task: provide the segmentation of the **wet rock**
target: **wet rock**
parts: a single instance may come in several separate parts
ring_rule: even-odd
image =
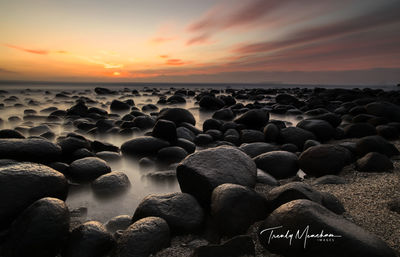
[[[254,160],[258,168],[266,172],[274,177],[274,178],[279,179],[288,178],[294,176],[297,172],[299,168],[298,163],[298,157],[293,153],[285,151],[271,151],[257,156],[252,160]]]
[[[110,233],[114,233],[119,230],[124,230],[128,228],[131,224],[132,217],[128,215],[120,215],[112,218],[104,224],[104,226]]]
[[[394,168],[393,165],[392,161],[385,155],[380,153],[374,152],[370,152],[356,162],[356,168],[358,171],[365,172],[386,172],[391,170]]]
[[[303,151],[304,151],[311,147],[316,146],[321,144],[321,143],[315,140],[308,140],[304,143],[304,147]]]
[[[187,151],[182,148],[178,146],[169,146],[171,147],[166,147],[158,151],[157,156],[157,160],[161,162],[161,163],[168,164],[177,163],[184,159],[188,154]]]
[[[280,141],[283,143],[291,143],[297,146],[299,150],[300,149],[303,149],[304,145],[304,143],[308,140],[316,140],[316,138],[314,134],[308,131],[301,128],[295,127],[289,127],[281,129],[280,138],[279,142]]]
[[[106,151],[117,152],[117,153],[119,152],[119,148],[116,146],[110,143],[98,141],[99,140],[96,140],[90,143],[90,145],[92,150],[97,153],[98,152]]]
[[[336,184],[345,184],[347,183],[345,179],[341,177],[334,175],[326,175],[321,177],[320,177],[314,180],[312,184],[315,185]]]
[[[331,126],[335,128],[339,126],[340,125],[342,121],[339,115],[332,113],[328,112],[330,113],[326,113],[318,115],[311,117],[314,119],[327,121]]]
[[[96,153],[96,157],[97,157],[107,162],[115,162],[120,160],[121,159],[121,155],[119,153],[111,151],[101,151]]]
[[[232,120],[235,116],[234,114],[230,108],[226,108],[217,111],[213,114],[212,118],[221,120],[228,121]]]
[[[205,146],[213,142],[214,140],[212,136],[208,134],[204,134],[203,133],[199,134],[195,137],[194,142],[197,145],[201,146]]]
[[[261,142],[256,142],[254,143],[243,144],[238,148],[241,150],[251,157],[252,158],[253,158],[264,153],[265,153],[278,150],[278,146],[267,143]]]
[[[115,94],[116,92],[112,90],[105,88],[100,87],[96,87],[94,90],[98,95],[102,95]]]
[[[235,120],[236,123],[245,125],[248,128],[255,129],[259,129],[265,126],[269,119],[269,113],[263,110],[259,109],[254,109],[248,111],[237,118]]]
[[[307,200],[295,200],[281,206],[272,213],[268,217],[261,225],[259,229],[259,238],[261,243],[268,251],[285,256],[306,256],[310,257],[323,256],[331,257],[336,256],[391,257],[396,256],[387,244],[376,236],[368,232],[340,216],[335,214],[317,203]],[[306,245],[304,237],[300,239],[293,239],[290,245],[287,239],[279,238],[268,239],[273,232],[274,235],[285,234],[287,230],[296,232],[298,229],[301,233],[308,228],[308,235],[325,235],[306,239]],[[329,243],[317,240],[322,238],[327,239],[332,239]],[[329,237],[329,235],[336,236],[341,237]]]
[[[91,185],[92,188],[94,193],[98,196],[103,197],[112,197],[110,196],[118,195],[125,192],[130,188],[131,184],[128,177],[125,173],[116,171],[117,172],[113,172],[106,174],[102,175],[93,181]]]
[[[204,217],[205,215],[203,210],[196,199],[192,195],[185,193],[168,193],[170,194],[150,195],[143,199],[135,211],[132,221],[134,222],[140,219],[151,216],[163,218],[168,224],[172,233],[190,233],[198,231],[201,227],[204,221]]]
[[[279,186],[280,184],[274,177],[269,174],[265,172],[260,169],[257,169],[257,183],[265,184],[271,186]]]
[[[158,151],[163,148],[169,146],[168,142],[158,138],[149,136],[141,136],[143,137],[138,137],[128,141],[122,144],[121,149],[122,153],[125,155],[136,157],[144,156],[153,155],[157,154]]]
[[[400,107],[397,105],[387,102],[381,101],[383,102],[376,102],[370,103],[365,106],[367,113],[377,116],[385,117],[391,121],[400,122]]]
[[[46,165],[53,169],[65,175],[68,173],[69,165],[65,163],[61,162],[53,162]]]
[[[267,197],[271,210],[274,210],[280,206],[288,202],[299,199],[307,199],[314,202],[318,203],[324,206],[333,212],[338,214],[342,214],[345,210],[343,206],[339,200],[333,195],[329,193],[321,192],[317,191],[307,184],[300,182],[291,182],[281,186],[276,187],[269,191]]]
[[[15,130],[11,129],[3,129],[1,130],[0,131],[0,138],[17,138],[22,139],[26,138],[22,135],[23,134]]]
[[[339,173],[343,168],[346,165],[351,161],[351,153],[345,148],[340,146],[334,145],[317,145],[309,148],[300,155],[299,160],[299,166],[307,175],[319,177],[325,175],[332,174],[334,175]]]
[[[379,135],[388,140],[394,140],[398,138],[399,136],[399,132],[396,127],[391,126],[387,125],[380,125],[376,127],[376,128],[378,135]]]
[[[68,192],[68,184],[66,178],[60,173],[50,167],[34,163],[20,162],[9,161],[0,165],[0,228],[3,228],[9,225],[14,218],[27,207],[35,201],[44,197],[53,197],[65,200]]]
[[[359,156],[363,156],[368,153],[371,152],[376,152],[387,155],[389,157],[399,154],[399,150],[392,144],[390,143],[380,136],[368,136],[358,140],[356,143],[356,151]]]
[[[143,130],[150,129],[154,126],[156,122],[155,121],[152,117],[145,115],[147,116],[140,116],[136,117],[133,121],[133,126],[136,127],[137,127]]]
[[[71,234],[67,245],[62,254],[63,257],[96,257],[105,256],[111,250],[115,243],[113,238],[110,233],[106,230],[102,224],[96,221],[90,221],[81,225],[73,230]]]
[[[262,196],[253,190],[244,186],[232,184],[222,184],[214,189],[211,198],[211,214],[214,226],[220,235],[229,235],[229,236],[242,234],[246,232],[250,225],[266,217],[269,209],[267,200]]]
[[[160,119],[156,122],[156,123],[152,131],[152,136],[155,137],[171,142],[174,142],[177,138],[176,126],[174,122],[166,120]]]
[[[253,241],[251,237],[247,235],[241,235],[233,238],[219,245],[215,245],[211,244],[209,245],[201,246],[195,249],[191,257],[216,257],[214,256],[223,257],[232,257],[251,256],[255,256],[255,246]]]
[[[0,139],[0,159],[11,159],[23,161],[31,161],[41,163],[46,163],[56,161],[60,158],[61,154],[61,148],[57,145],[49,141],[43,139],[33,138],[27,139]]]
[[[222,184],[229,183],[238,184],[250,187],[254,187],[256,182],[256,177],[257,169],[255,164],[251,158],[241,151],[232,147],[220,146],[222,147],[212,148],[194,153],[184,159],[177,168],[177,176],[182,192],[191,193],[203,206],[207,206],[210,201],[212,192],[214,188]]]
[[[223,125],[223,122],[219,121],[221,120],[213,119],[206,119],[208,120],[204,121],[203,126],[203,131],[206,131],[214,129],[216,130],[220,130],[222,125]]]
[[[119,101],[119,100],[114,99],[111,103],[110,108],[111,111],[129,111],[131,107],[128,103]]]
[[[161,111],[157,119],[158,120],[162,119],[171,121],[178,125],[183,122],[186,122],[190,124],[195,125],[196,121],[194,117],[188,110],[180,108],[168,108],[161,110]]]
[[[67,115],[76,115],[82,117],[86,116],[88,112],[88,108],[83,100],[78,100],[76,104],[67,110]]]
[[[35,202],[22,212],[20,216],[15,220],[11,226],[7,237],[0,250],[0,256],[11,257],[55,257],[61,250],[68,238],[69,228],[69,213],[66,204],[61,200],[53,198],[43,198]]]
[[[181,147],[186,150],[186,152],[190,154],[195,152],[196,146],[194,143],[186,139],[182,138],[178,138],[176,142],[176,145],[180,147]]]
[[[240,142],[243,143],[249,143],[260,142],[264,142],[264,135],[261,131],[248,129],[244,129],[240,131]]]
[[[111,169],[107,163],[103,160],[99,158],[95,157],[87,157],[80,159],[76,160],[70,164],[68,175],[72,180],[80,183],[84,183],[92,181],[104,174],[111,172]]]
[[[196,136],[192,131],[185,127],[178,127],[176,130],[177,136],[178,138],[182,138],[192,142],[194,141]]]
[[[280,150],[289,152],[294,153],[295,153],[299,152],[299,148],[294,144],[290,143],[285,143],[287,144],[284,144],[280,146]]]
[[[207,95],[205,95],[200,99],[199,104],[201,108],[209,110],[217,110],[222,108],[226,104],[222,100],[213,96]]]
[[[280,130],[275,124],[271,123],[269,124],[268,124],[264,127],[263,131],[266,143],[267,142],[277,142],[279,138],[280,134]]]
[[[180,95],[174,95],[170,97],[167,100],[168,103],[186,103],[186,101],[184,97]]]
[[[375,127],[368,123],[355,123],[353,124],[347,125],[344,129],[346,139],[347,138],[359,138],[372,135],[376,135],[377,133]]]
[[[90,147],[90,143],[84,138],[80,138],[73,136],[68,136],[70,137],[60,138],[57,140],[62,150],[63,155],[67,157],[75,151],[79,149],[84,148],[89,149]]]
[[[170,242],[170,231],[167,222],[161,218],[155,217],[149,217],[137,221],[128,227],[117,240],[117,245],[114,257],[148,257],[150,254],[155,253],[164,248],[169,246]]]
[[[71,156],[73,160],[80,159],[87,157],[92,157],[95,155],[92,152],[85,148],[80,148],[82,149],[78,149],[72,153],[72,156]]]
[[[304,129],[311,132],[316,136],[318,140],[323,142],[329,140],[334,137],[335,131],[335,130],[327,121],[314,119],[306,119],[308,120],[303,120],[298,123],[297,127]]]

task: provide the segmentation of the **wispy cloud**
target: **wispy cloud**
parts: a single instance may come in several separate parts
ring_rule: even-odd
[[[0,67],[0,73],[7,74],[17,74],[18,72],[6,69]]]
[[[152,38],[150,41],[151,43],[156,44],[161,44],[169,42],[175,40],[175,38],[173,37],[154,37],[156,38]]]
[[[5,47],[6,45],[6,47],[22,51],[29,53],[42,55],[46,55],[50,52],[48,50],[36,49],[30,49],[19,46],[14,45],[10,44],[4,44]]]
[[[183,60],[179,59],[170,59],[166,60],[165,64],[174,66],[178,66],[186,64]]]

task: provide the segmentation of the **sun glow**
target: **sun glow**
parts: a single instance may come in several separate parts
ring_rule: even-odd
[[[121,74],[121,73],[116,71],[112,73],[114,74],[112,75],[116,76],[120,76]]]

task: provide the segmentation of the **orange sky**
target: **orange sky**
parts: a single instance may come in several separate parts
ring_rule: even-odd
[[[103,81],[238,82],[266,82],[264,81],[311,83],[396,83],[400,78],[400,52],[400,2],[396,0],[317,1],[267,0],[188,1],[170,0],[129,1],[125,0],[109,1],[104,0],[90,1],[13,0],[0,2],[0,80],[82,81]],[[363,72],[370,75],[367,81],[363,81]],[[336,79],[337,74],[342,74],[342,81]],[[313,80],[313,74],[320,79]],[[300,80],[299,73],[305,74]],[[320,74],[336,74],[324,76]]]

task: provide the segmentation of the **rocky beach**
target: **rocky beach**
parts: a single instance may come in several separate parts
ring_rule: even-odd
[[[400,90],[394,87],[383,90],[378,87],[346,88],[303,86],[284,87],[228,86],[208,87],[179,84],[173,87],[164,85],[106,86],[81,85],[73,87],[35,85],[29,88],[18,85],[2,87],[0,91],[0,257],[64,257],[227,256],[307,256],[392,257],[400,254]]]

